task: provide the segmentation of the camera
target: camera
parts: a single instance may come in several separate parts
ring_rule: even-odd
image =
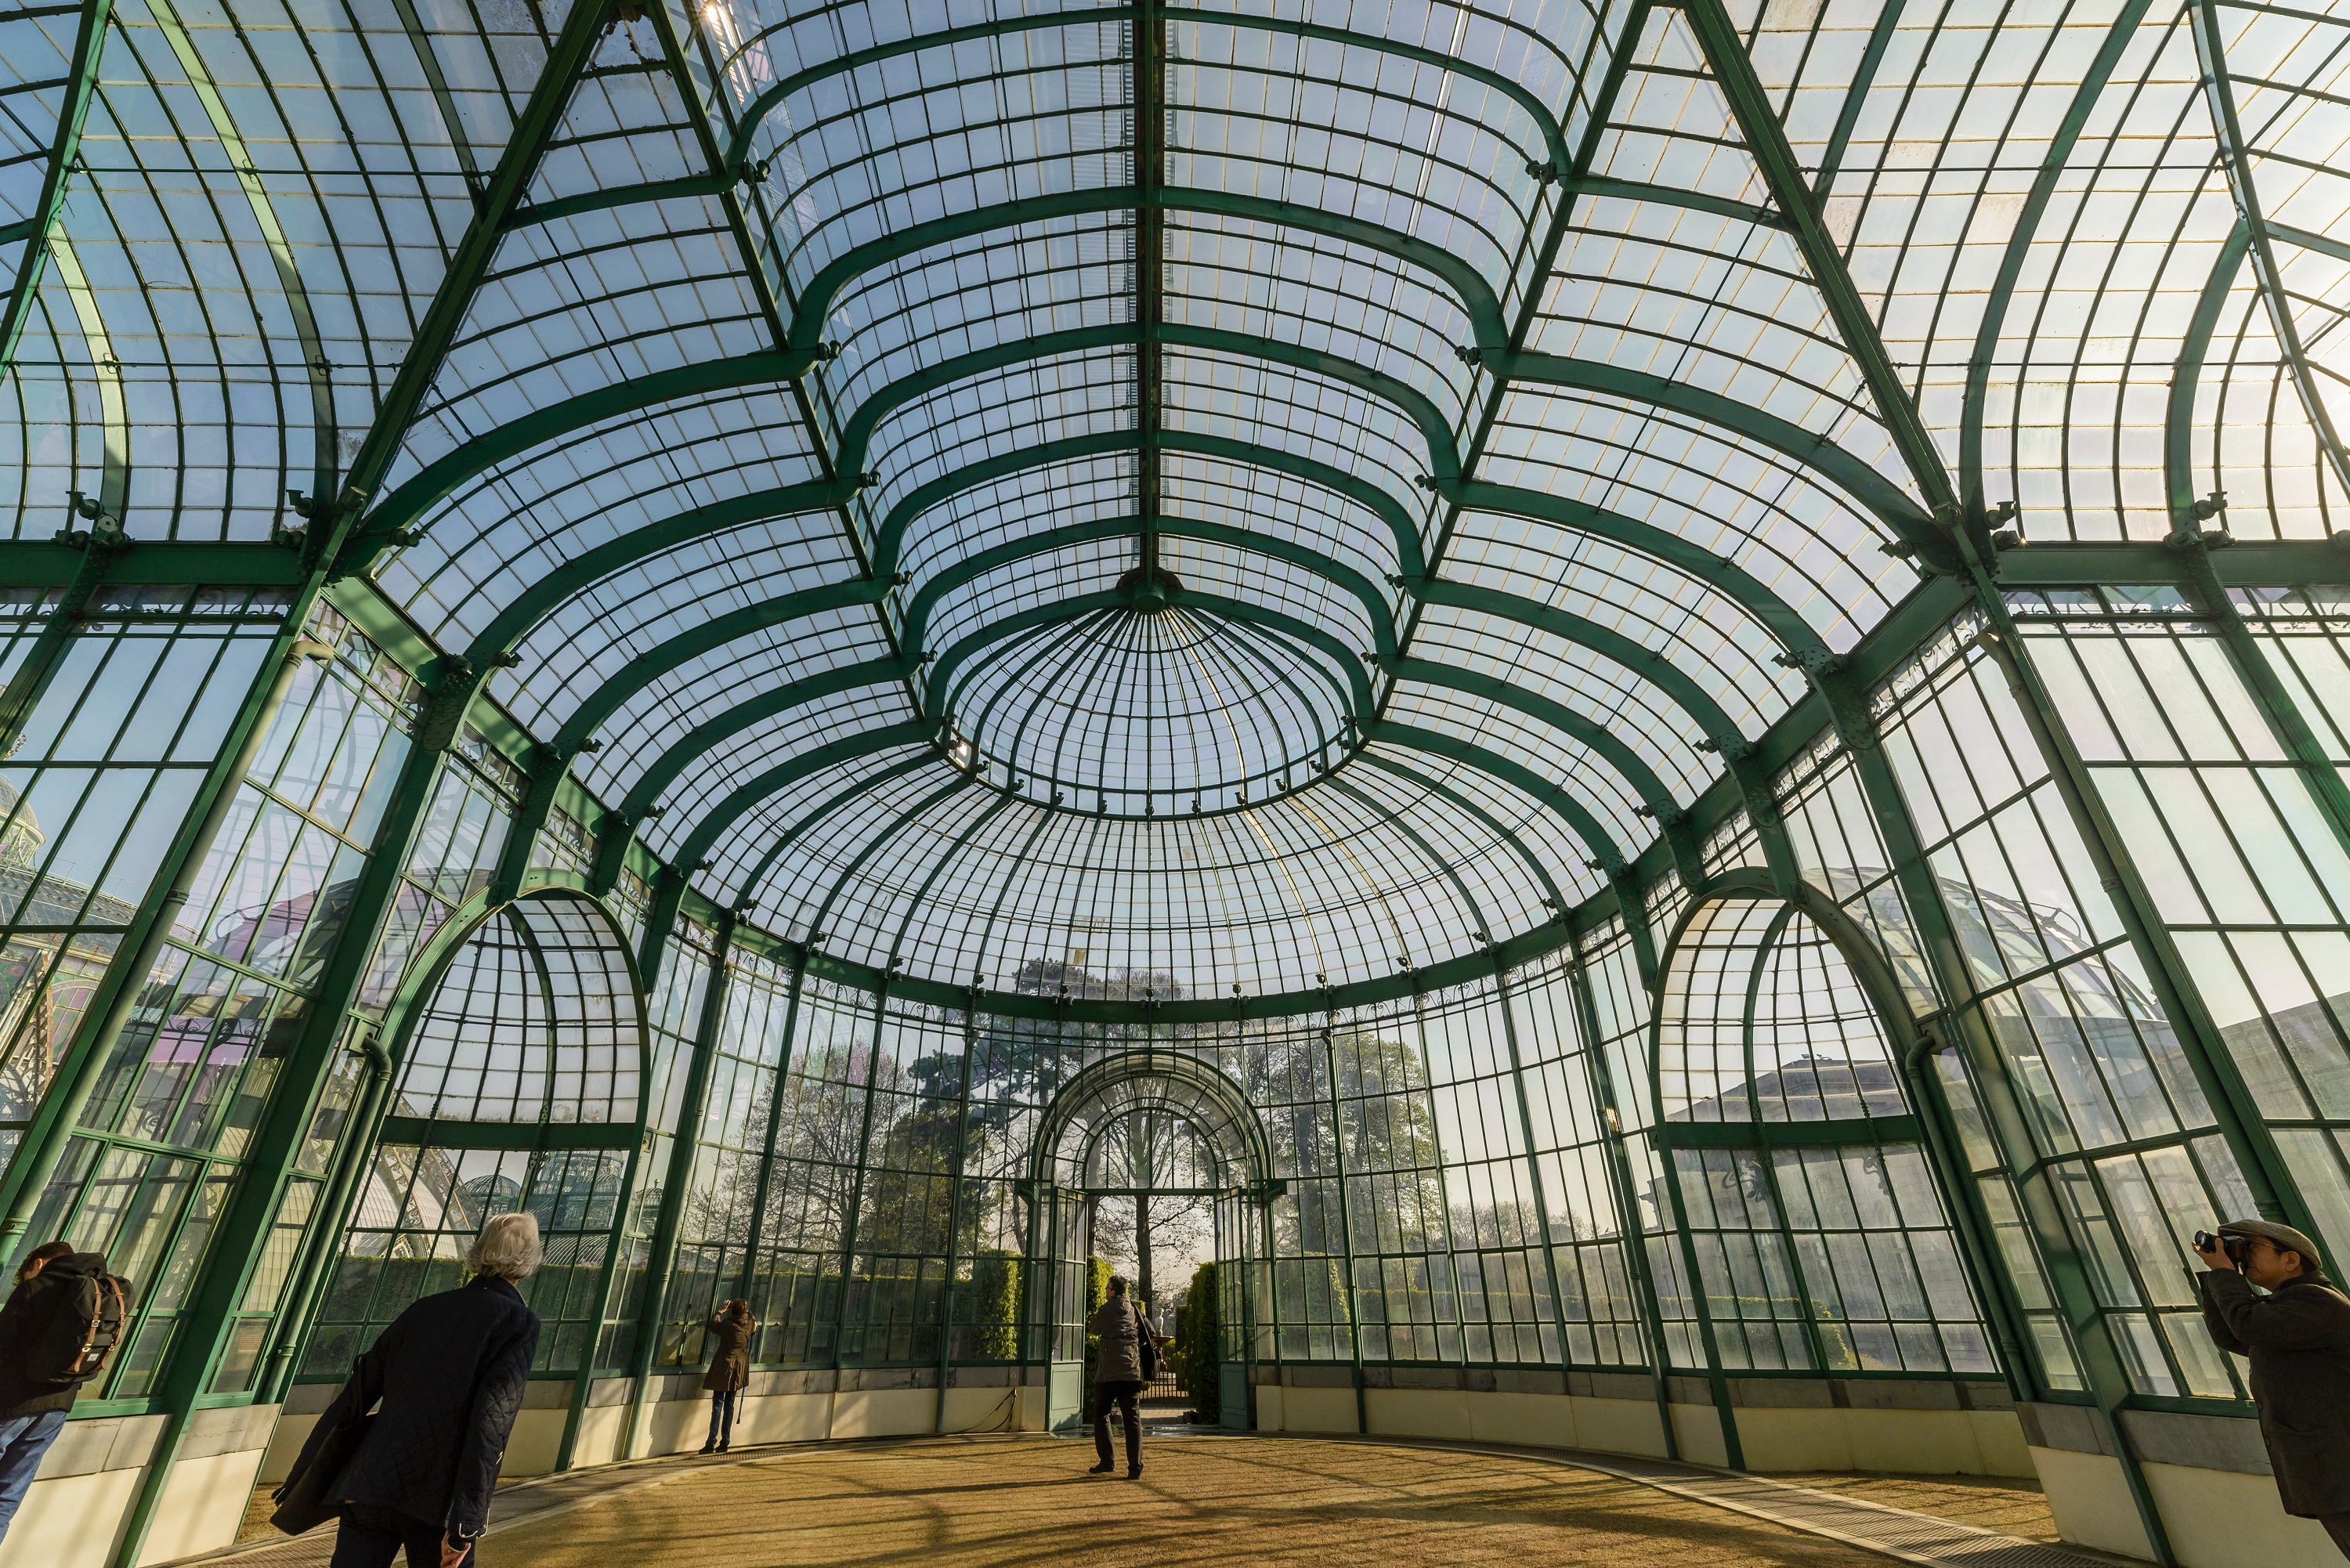
[[[2199,1231],[2193,1238],[2195,1247],[2199,1252],[2218,1247],[2241,1270],[2246,1264],[2249,1253],[2248,1238]]]

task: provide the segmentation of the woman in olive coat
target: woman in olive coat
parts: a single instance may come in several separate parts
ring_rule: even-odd
[[[713,1395],[709,1435],[700,1452],[728,1452],[733,1424],[749,1376],[749,1346],[758,1326],[747,1300],[728,1300],[707,1325],[716,1346],[712,1364],[703,1379],[703,1386]]]

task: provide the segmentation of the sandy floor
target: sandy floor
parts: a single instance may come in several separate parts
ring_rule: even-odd
[[[1881,1474],[1810,1473],[1776,1475],[1768,1478],[1833,1491],[1887,1506],[1947,1519],[2031,1540],[2054,1542],[2060,1539],[2042,1488],[2036,1481],[2012,1478],[1922,1477]]]
[[[499,1535],[497,1568],[574,1568],[586,1563],[625,1563],[629,1568],[779,1568],[783,1565],[921,1563],[927,1568],[989,1568],[1108,1553],[1163,1568],[1293,1563],[1320,1568],[1385,1568],[1390,1564],[1617,1564],[1634,1554],[1669,1553],[1675,1568],[1774,1564],[1881,1568],[1885,1559],[1614,1479],[1520,1458],[1283,1439],[1190,1438],[1152,1443],[1141,1480],[1086,1476],[1091,1448],[1064,1441],[924,1439],[799,1451],[704,1471]]]

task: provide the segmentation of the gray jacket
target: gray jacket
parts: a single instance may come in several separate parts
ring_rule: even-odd
[[[1145,1331],[1140,1315],[1128,1296],[1110,1295],[1092,1315],[1087,1331],[1097,1337],[1098,1345],[1095,1371],[1096,1383],[1146,1381],[1141,1364],[1140,1335]]]
[[[2220,1349],[2250,1356],[2250,1385],[2285,1511],[2303,1518],[2350,1512],[2350,1301],[2321,1276],[2303,1276],[2263,1296],[2235,1271],[2200,1272],[2199,1282],[2206,1323]]]

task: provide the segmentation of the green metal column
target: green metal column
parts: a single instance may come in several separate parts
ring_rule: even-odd
[[[1654,1278],[1649,1266],[1637,1195],[1624,1144],[1619,1103],[1601,1039],[1596,1003],[1578,945],[1568,974],[1586,1044],[1586,1070],[1602,1116],[1602,1143],[1618,1210],[1618,1235],[1643,1316],[1642,1324],[1649,1348],[1654,1392],[1667,1458],[1680,1459],[1679,1440],[1672,1417],[1667,1342]]]
[[[968,1138],[972,1067],[977,1035],[975,1017],[980,976],[976,974],[966,994],[955,1135],[951,1147],[951,1186],[941,1304],[941,1330],[938,1397],[933,1428],[943,1434],[947,1389],[952,1357],[953,1309],[960,1231],[966,1182],[965,1166]]]
[[[1853,766],[1901,897],[1919,936],[1918,956],[1929,971],[1947,1017],[1974,1004],[1973,981],[1879,736],[1866,697],[1854,688],[1841,659],[1804,666]],[[1939,1078],[1922,1068],[1922,1052],[1936,1043],[1922,1029],[1892,976],[1892,987],[1877,1005],[1926,1138],[1927,1153],[1969,1265],[1990,1295],[1991,1319],[2012,1389],[2020,1399],[2032,1397],[2039,1381],[2025,1349],[2022,1309],[1999,1260],[1989,1213],[1982,1204]],[[2017,1158],[2031,1162],[2028,1142]]]
[[[1550,1227],[1550,1210],[1536,1150],[1530,1104],[1525,1086],[1525,1068],[1518,1038],[1507,970],[1498,947],[1489,949],[1494,966],[1494,989],[1502,1018],[1529,1176],[1541,1230],[1540,1240],[1562,1367],[1570,1359]]]
[[[687,1188],[691,1182],[726,994],[729,959],[738,916],[733,910],[720,911],[700,1015],[689,1049],[688,1071],[648,1254],[646,1277],[630,1371],[633,1384],[619,1458],[633,1458],[673,1275]],[[646,944],[657,961],[660,953],[649,924]],[[681,896],[682,877],[671,884]]]
[[[1345,1125],[1338,1090],[1338,1074],[1335,1050],[1335,1010],[1326,1005],[1321,1034],[1327,1075],[1326,1086],[1337,1187],[1337,1218],[1345,1274],[1341,1299],[1347,1316],[1354,1386],[1359,1434],[1368,1432],[1359,1306],[1357,1302]]]
[[[749,1301],[758,1257],[764,1242],[764,1223],[775,1159],[782,1104],[787,1083],[809,953],[807,944],[794,944],[791,974],[774,1084],[768,1108],[768,1120],[743,1258],[734,1294]]]
[[[305,1237],[263,1375],[256,1382],[256,1403],[281,1403],[297,1370],[299,1355],[310,1340],[317,1307],[334,1272],[343,1231],[343,1216],[349,1213],[357,1183],[374,1146],[394,1066],[380,1036],[372,1030],[361,1033],[356,1047],[366,1062],[367,1083],[353,1101],[334,1155],[314,1222]]]
[[[875,1017],[856,1147],[858,1159],[842,1233],[839,1293],[836,1316],[833,1355],[834,1387],[830,1407],[837,1412],[839,1386],[846,1359],[845,1344],[848,1329],[856,1251],[867,1174],[869,1164],[875,1084],[882,1054],[882,1038],[886,1029],[889,988],[892,976],[886,976],[875,994]],[[1055,1221],[1056,1241],[1059,1204],[1055,1201]],[[828,1415],[827,1435],[831,1436],[831,1419]]]
[[[606,1257],[599,1272],[596,1293],[597,1304],[580,1363],[575,1372],[564,1431],[553,1467],[557,1473],[572,1469],[578,1438],[598,1369],[598,1358],[626,1246],[629,1205],[649,1150],[644,1115],[640,1115],[639,1142],[629,1150],[607,1241]],[[644,1103],[650,1112],[650,1085],[647,1084]],[[615,1460],[627,1458],[624,1449],[614,1453]]]

